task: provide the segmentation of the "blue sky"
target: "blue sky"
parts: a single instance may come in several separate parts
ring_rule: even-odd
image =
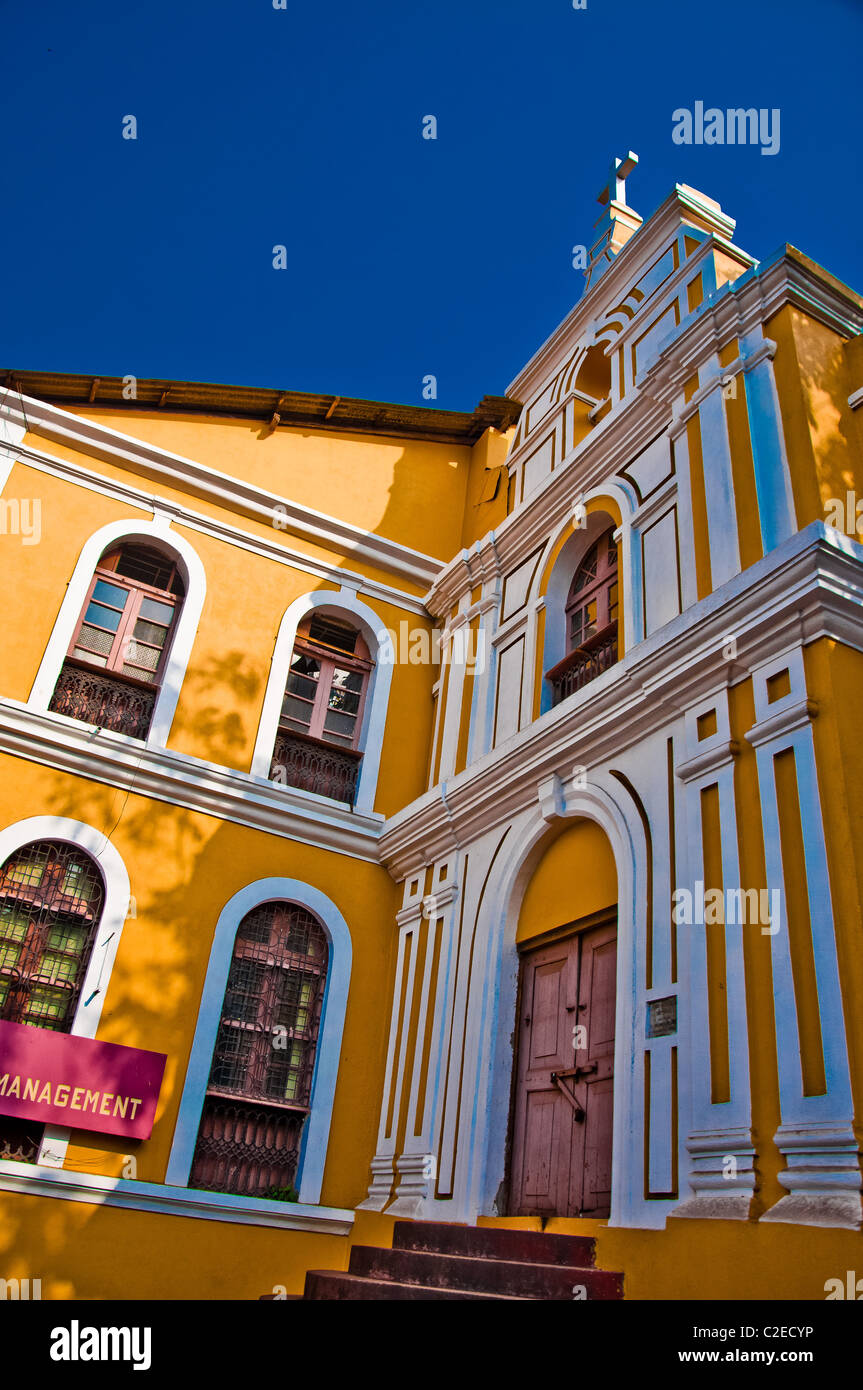
[[[721,7],[662,0],[591,0],[578,12],[569,0],[288,2],[278,11],[270,0],[163,0],[22,4],[0,0],[4,57],[0,99],[4,158],[2,367],[272,386],[422,404],[422,377],[436,375],[439,407],[471,410],[482,395],[503,393],[509,381],[581,295],[584,277],[570,265],[572,244],[588,241],[611,157],[635,149],[641,162],[627,184],[629,202],[646,218],[678,181],[703,189],[737,220],[736,242],[761,259],[787,240],[862,291],[861,70],[863,0],[725,0]],[[672,111],[700,100],[717,107],[780,108],[782,146],[773,157],[752,146],[677,146],[671,141]],[[437,116],[438,140],[421,139],[422,117]],[[273,270],[273,245],[286,245],[288,269]],[[138,139],[122,139],[123,116],[137,117]]]

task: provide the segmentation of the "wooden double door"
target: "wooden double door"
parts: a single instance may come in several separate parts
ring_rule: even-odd
[[[518,1042],[511,1151],[510,1212],[515,1215],[609,1216],[611,1194],[617,927],[615,914],[603,922],[523,953],[519,994]]]

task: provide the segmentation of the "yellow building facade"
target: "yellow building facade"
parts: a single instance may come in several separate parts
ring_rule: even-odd
[[[733,243],[734,223],[711,198],[680,185],[645,223],[626,205],[620,180],[597,232],[584,296],[501,397],[485,397],[472,415],[270,390],[9,371],[0,390],[0,475],[4,557],[0,755],[7,792],[0,855],[0,1276],[41,1281],[43,1298],[251,1298],[302,1294],[307,1270],[345,1271],[356,1245],[389,1247],[396,1219],[591,1234],[600,1267],[621,1272],[625,1298],[818,1298],[860,1258],[863,1083],[863,820],[855,720],[861,688],[863,300],[790,246],[760,265]],[[148,1137],[132,1137],[122,1115],[97,1132],[53,1073],[43,1118],[34,1081],[26,1114],[14,1048],[35,1027],[51,1033],[71,1067],[97,1043],[165,1058]]]

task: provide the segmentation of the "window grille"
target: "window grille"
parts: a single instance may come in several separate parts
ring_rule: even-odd
[[[102,912],[104,892],[101,876],[90,857],[74,846],[61,842],[37,841],[18,849],[0,869],[0,1020],[65,1032],[70,1030]],[[0,1159],[36,1162],[45,1127],[33,1121],[0,1115]]]
[[[309,1109],[315,1054],[328,962],[327,938],[316,918],[295,904],[271,902],[254,909],[243,921],[237,933],[190,1179],[191,1186],[261,1196],[291,1188],[295,1177],[302,1126]]]
[[[70,1029],[103,906],[103,882],[92,860],[74,846],[57,842],[34,842],[20,850],[0,869],[0,1016],[2,1020],[39,1026],[62,1032]]]

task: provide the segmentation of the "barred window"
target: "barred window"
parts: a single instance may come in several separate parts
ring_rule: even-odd
[[[79,848],[64,842],[34,841],[17,850],[0,868],[0,1017],[1,1021],[70,1032],[105,902],[103,882],[95,862]],[[36,1162],[44,1128],[40,1123],[0,1116],[0,1157]]]
[[[19,849],[0,869],[0,1020],[41,1026],[64,1032],[70,1028],[101,915],[104,893],[101,877],[94,861],[76,847],[60,842],[38,841]]]
[[[135,737],[146,738],[185,592],[179,569],[171,557],[149,545],[127,544],[110,549],[98,562],[49,709],[74,718]]]
[[[190,1179],[190,1186],[257,1196],[284,1195],[294,1184],[303,1123],[309,1111],[316,1047],[328,962],[327,940],[322,927],[313,914],[291,903],[269,902],[251,911],[238,928]]]

